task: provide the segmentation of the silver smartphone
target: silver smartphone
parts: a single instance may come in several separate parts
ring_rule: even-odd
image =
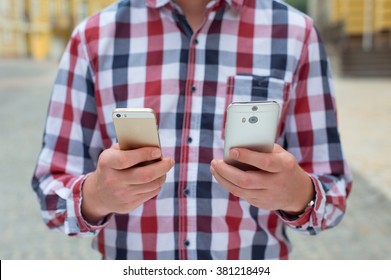
[[[118,108],[113,111],[112,116],[117,138],[118,143],[121,150],[127,150],[136,149],[144,147],[156,147],[160,148],[160,142],[155,112],[149,108]]]
[[[256,151],[265,153],[272,152],[276,136],[280,108],[278,103],[274,101],[253,101],[249,102],[235,102],[230,104],[227,109],[227,114],[225,128],[224,161],[243,170],[249,170],[253,168],[245,164],[240,163],[230,158],[229,155],[231,148],[238,147],[245,148]]]

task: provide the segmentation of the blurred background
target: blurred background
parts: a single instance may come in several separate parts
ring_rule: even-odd
[[[339,226],[315,236],[302,236],[289,229],[288,234],[294,245],[292,259],[391,259],[391,149],[391,0],[285,0],[313,18],[327,47],[334,74],[340,130],[345,152],[353,172],[354,182],[345,217]],[[108,0],[0,0],[0,208],[0,259],[100,259],[90,247],[91,240],[74,238],[48,230],[41,220],[38,203],[30,185],[30,181],[41,144],[46,113],[51,90],[55,77],[58,60],[75,25],[88,16],[115,1]]]

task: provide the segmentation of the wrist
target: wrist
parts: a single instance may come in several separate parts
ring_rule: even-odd
[[[316,194],[315,187],[311,178],[305,171],[300,168],[300,173],[298,183],[297,199],[293,202],[290,208],[284,209],[280,209],[285,213],[292,216],[299,216],[303,214],[309,208],[313,207],[315,203]]]
[[[288,220],[293,220],[297,219],[301,217],[308,211],[314,207],[315,203],[315,199],[311,199],[307,204],[305,208],[298,212],[286,211],[281,210],[279,211],[281,215],[285,218],[290,219]]]
[[[105,210],[100,202],[98,195],[97,197],[96,184],[96,173],[92,173],[84,180],[82,187],[82,193],[81,212],[82,216],[88,223],[93,224],[97,224],[107,216],[111,213]]]

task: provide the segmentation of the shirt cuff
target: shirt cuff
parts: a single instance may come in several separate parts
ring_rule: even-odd
[[[299,229],[303,228],[314,227],[318,225],[316,212],[320,207],[322,203],[324,196],[320,183],[316,177],[309,174],[313,184],[315,192],[314,199],[312,205],[308,205],[304,211],[304,212],[299,215],[291,215],[280,210],[276,211],[279,216],[283,221],[286,224],[294,228]]]
[[[106,226],[111,215],[107,216],[96,224],[92,224],[87,221],[86,220],[83,216],[81,211],[81,207],[83,198],[82,193],[82,189],[85,181],[89,175],[89,174],[82,176],[76,183],[73,188],[73,202],[75,215],[77,222],[77,226],[80,232],[83,233],[89,233],[93,235],[97,234],[98,232]]]

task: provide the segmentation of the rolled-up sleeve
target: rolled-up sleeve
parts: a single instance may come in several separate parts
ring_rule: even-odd
[[[32,180],[32,186],[39,200],[42,217],[49,228],[60,230],[69,235],[86,236],[95,235],[105,225],[93,226],[87,223],[81,215],[82,185],[88,173],[94,171],[96,160],[102,150],[102,141],[99,132],[94,86],[94,72],[89,62],[90,60],[87,49],[82,37],[76,28],[60,62],[56,80],[53,89],[46,122],[42,146]]]
[[[297,219],[289,220],[282,217],[285,223],[295,229],[310,234],[315,234],[325,229],[336,226],[342,219],[346,209],[346,201],[352,186],[352,176],[343,152],[337,124],[337,111],[334,91],[329,61],[323,44],[316,29],[310,20],[307,20],[307,32],[297,70],[295,74],[290,93],[291,97],[287,112],[287,116],[284,134],[284,147],[296,157],[301,167],[308,173],[312,180],[316,194],[314,206]]]

